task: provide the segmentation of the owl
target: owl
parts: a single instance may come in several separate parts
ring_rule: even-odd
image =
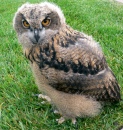
[[[68,25],[66,24],[64,15],[61,9],[56,5],[52,3],[47,2],[43,2],[38,4],[34,4],[26,3],[19,8],[15,14],[13,21],[13,25],[18,37],[19,43],[21,43],[25,57],[29,60],[35,79],[37,85],[40,91],[42,92],[41,97],[48,100],[56,109],[61,115],[61,118],[57,120],[60,124],[66,119],[71,119],[74,124],[77,117],[92,117],[98,115],[102,107],[102,103],[111,102],[119,102],[121,98],[120,93],[120,88],[116,79],[116,78],[111,70],[108,65],[105,58],[100,46],[92,37],[80,32],[73,29]]]

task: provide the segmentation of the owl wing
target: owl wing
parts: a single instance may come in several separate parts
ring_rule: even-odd
[[[79,94],[83,94],[88,96],[93,97],[97,100],[106,101],[119,101],[120,99],[120,89],[116,79],[114,75],[107,65],[105,58],[102,53],[101,49],[99,46],[92,38],[85,36],[85,38],[79,38],[75,41],[76,40],[67,39],[66,42],[61,44],[59,40],[57,35],[56,37],[52,38],[52,42],[49,42],[49,44],[44,44],[44,46],[36,46],[31,49],[28,56],[27,56],[32,62],[35,61],[39,66],[43,75],[47,78],[51,87],[53,87],[58,90],[61,91],[68,93]]]
[[[57,76],[61,78],[58,85],[56,87],[58,90],[70,93],[74,93],[83,94],[96,98],[97,100],[118,101],[120,100],[120,89],[116,79],[114,75],[108,66],[100,48],[96,43],[93,43],[94,41],[86,39],[86,42],[82,40],[76,41],[75,45],[71,45],[68,47],[55,46],[56,53],[55,60],[55,64],[54,68],[61,71],[61,70],[65,72],[61,76]],[[60,82],[64,81],[63,82],[63,83]]]
[[[68,47],[57,46],[59,45],[54,46],[55,54],[55,58],[54,68],[58,70],[62,70],[66,73],[62,75],[61,74],[62,80],[60,78],[59,85],[57,85],[56,89],[63,91],[65,91],[71,93],[82,93],[86,95],[88,95],[95,98],[99,100],[109,100],[116,101],[120,100],[120,91],[119,86],[115,77],[111,70],[109,68],[104,57],[101,49],[97,43],[90,37],[84,36],[87,38],[78,38],[75,42],[75,43],[71,45],[70,43]],[[60,81],[65,81],[61,84]]]
[[[88,76],[83,74],[73,73],[68,73],[65,75],[59,74],[61,79],[57,85],[58,86],[55,86],[57,90],[63,91],[68,93],[79,94],[83,94],[88,96],[91,97],[95,98],[96,100],[105,101],[119,101],[120,99],[120,91],[119,86],[115,77],[112,72],[109,68],[106,68],[106,69],[102,71],[95,75],[88,75]]]

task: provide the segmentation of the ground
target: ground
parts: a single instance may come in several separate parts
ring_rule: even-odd
[[[0,130],[115,130],[122,126],[123,126],[123,101],[117,104],[105,106],[99,115],[93,118],[77,118],[77,124],[73,125],[69,120],[60,125],[55,121],[60,116],[53,113],[53,109],[49,103],[43,104],[40,102],[44,101],[33,96],[33,95],[39,92],[33,78],[31,70],[27,60],[22,53],[22,49],[16,37],[15,31],[13,30],[12,21],[14,14],[19,6],[26,2],[26,0],[0,0]],[[119,83],[121,87],[121,94],[123,99],[123,4],[119,4],[118,2],[114,2],[110,0],[74,0],[70,0],[66,2],[66,0],[48,0],[59,5],[62,9],[65,15],[67,23],[75,29],[86,33],[93,36],[95,40],[99,42],[106,57],[108,64],[111,68],[116,76]],[[27,0],[32,3],[41,2],[41,0]]]

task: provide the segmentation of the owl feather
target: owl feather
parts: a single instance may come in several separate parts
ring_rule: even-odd
[[[30,61],[31,67],[39,89],[41,91],[51,98],[51,102],[57,108],[64,118],[75,119],[76,117],[93,116],[97,115],[100,111],[101,106],[100,101],[107,102],[119,102],[121,98],[120,95],[120,88],[116,79],[113,73],[109,67],[99,44],[95,41],[94,41],[92,37],[85,34],[81,32],[75,30],[66,24],[64,16],[60,8],[52,3],[46,2],[38,4],[31,4],[27,3],[21,6],[15,15],[13,24],[14,28],[17,33],[19,41],[22,44],[25,56]]]

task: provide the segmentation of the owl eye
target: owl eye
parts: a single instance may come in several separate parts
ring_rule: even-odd
[[[51,19],[49,18],[44,19],[42,22],[42,24],[45,28],[45,26],[49,26],[51,22]]]
[[[22,23],[25,28],[29,28],[30,26],[30,25],[26,20],[22,20]]]

